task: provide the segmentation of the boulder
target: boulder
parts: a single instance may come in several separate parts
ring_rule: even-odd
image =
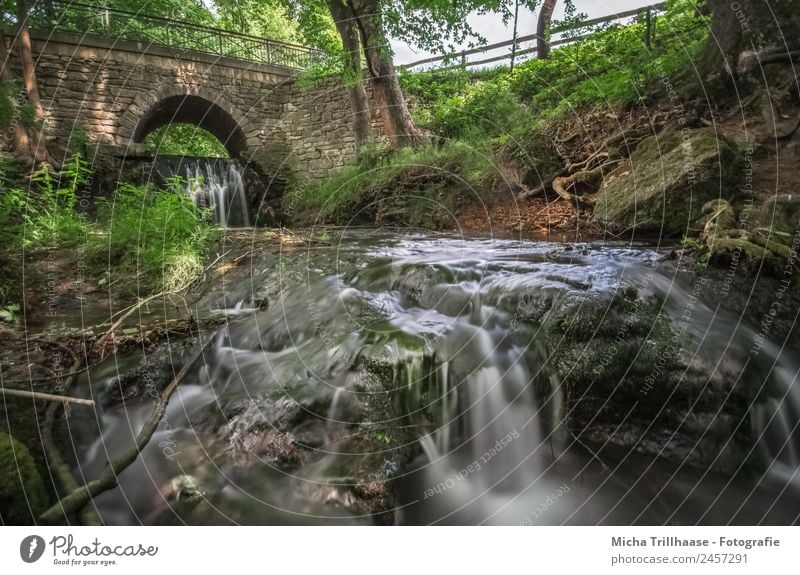
[[[702,214],[702,207],[709,201],[730,195],[739,177],[739,155],[734,146],[709,128],[679,131],[669,131],[643,140],[631,157],[606,176],[596,198],[594,217],[602,225],[615,232],[630,231],[668,235],[682,235]]]

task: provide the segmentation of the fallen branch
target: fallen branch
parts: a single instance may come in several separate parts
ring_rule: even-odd
[[[127,318],[131,316],[136,311],[151,301],[160,297],[165,297],[176,294],[188,289],[209,271],[218,262],[228,254],[229,250],[220,255],[208,265],[204,269],[204,270],[190,281],[182,286],[174,289],[160,292],[147,297],[128,308],[111,326],[95,343],[93,347],[101,361],[106,357],[106,345],[108,341]]]
[[[42,438],[43,446],[46,457],[48,468],[58,479],[63,489],[67,492],[71,492],[78,488],[78,483],[70,468],[64,460],[53,438],[53,431],[58,408],[62,406],[66,407],[63,403],[59,404],[54,403],[47,408]],[[91,526],[101,525],[100,519],[94,508],[77,508],[82,524]],[[67,348],[63,348],[73,356],[73,364],[63,386],[65,392],[70,389],[82,363],[80,357]]]
[[[201,346],[197,353],[186,362],[180,371],[163,390],[151,415],[142,428],[131,447],[119,457],[109,464],[99,478],[73,490],[44,512],[39,518],[40,522],[46,524],[55,524],[85,506],[91,499],[104,492],[117,486],[119,475],[131,464],[137,459],[142,450],[146,446],[157,429],[166,409],[169,400],[196,361],[202,356],[205,350],[215,339],[211,338]]]
[[[95,343],[93,347],[101,360],[107,356],[106,351],[107,342],[113,337],[114,333],[122,324],[122,323],[136,311],[146,304],[160,297],[165,297],[181,290],[171,290],[154,294],[140,301],[129,308],[128,311],[121,315],[119,319],[111,325],[111,326]]]
[[[94,401],[86,399],[46,393],[0,387],[0,394],[11,396],[24,397],[43,400],[46,401],[53,401],[61,403],[69,403],[87,406],[94,406]]]

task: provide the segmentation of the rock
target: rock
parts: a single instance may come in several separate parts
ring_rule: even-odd
[[[205,490],[201,487],[200,482],[193,476],[184,474],[173,478],[167,488],[167,498],[171,501],[175,501],[190,500],[206,496]]]
[[[557,389],[563,389],[568,411],[563,415],[572,434],[600,445],[613,444],[680,464],[688,463],[702,469],[735,470],[742,464],[752,444],[748,428],[737,428],[735,423],[746,419],[746,410],[751,398],[741,386],[735,386],[735,368],[716,370],[693,356],[694,345],[679,331],[679,323],[664,312],[661,299],[633,285],[622,284],[611,298],[573,292],[560,299],[547,314],[542,326],[549,353],[547,363],[553,367],[556,375],[549,388],[539,393],[541,403]],[[708,439],[709,421],[714,423],[714,444]],[[729,439],[731,446],[721,455],[721,444]]]
[[[32,457],[27,448],[12,437],[4,433],[0,433],[0,523],[7,525],[15,525],[34,524],[37,515],[44,510],[47,504],[47,496],[42,479]]]
[[[800,194],[779,194],[771,197],[764,202],[759,213],[756,224],[759,229],[767,230],[771,240],[777,241],[791,246],[793,237],[800,233]]]
[[[738,165],[739,155],[734,146],[708,127],[680,132],[666,132],[643,140],[629,159],[605,177],[596,199],[594,217],[599,223],[616,232],[631,230],[681,236],[701,215],[701,208],[708,202],[731,193],[739,176]]]
[[[713,250],[714,244],[718,240],[731,237],[731,232],[739,232],[736,228],[736,219],[734,210],[726,200],[716,199],[708,202],[702,208],[703,216],[698,223],[703,226],[703,232],[702,236],[709,248]]]

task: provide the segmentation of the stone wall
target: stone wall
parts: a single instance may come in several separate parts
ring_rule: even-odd
[[[256,165],[264,174],[301,183],[320,179],[352,158],[355,149],[348,96],[345,87],[333,80],[310,88],[296,82],[295,71],[280,67],[149,45],[68,34],[43,34],[32,31],[38,78],[49,126],[48,137],[65,146],[87,134],[97,163],[146,155],[142,141],[148,133],[170,121],[192,123],[210,131],[225,144],[231,155]],[[18,58],[13,57],[12,66],[19,70]]]

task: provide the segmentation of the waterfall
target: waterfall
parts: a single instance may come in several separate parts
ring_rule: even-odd
[[[184,178],[187,183],[187,192],[198,207],[212,209],[213,221],[226,228],[237,227],[249,227],[250,223],[243,176],[245,170],[236,159],[208,158],[160,157],[158,163],[158,170],[163,178],[178,176]]]

